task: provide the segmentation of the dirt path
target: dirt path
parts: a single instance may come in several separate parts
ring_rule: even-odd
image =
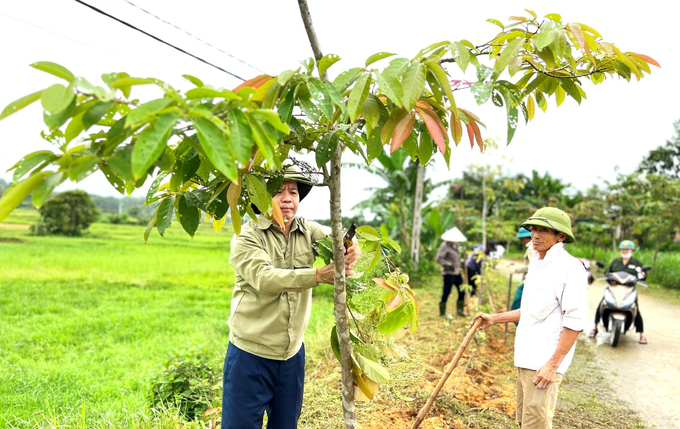
[[[596,337],[598,357],[605,369],[609,368],[608,374],[611,384],[619,398],[640,414],[651,427],[663,429],[680,428],[680,405],[677,398],[680,393],[680,365],[677,360],[680,355],[680,307],[649,297],[643,294],[639,298],[639,304],[644,320],[645,333],[650,343],[646,345],[638,344],[639,335],[634,332],[634,328],[621,338],[617,347],[613,348],[608,344],[609,336],[600,326],[600,332]],[[604,282],[598,281],[589,287],[590,310],[590,320],[594,319],[594,310],[603,296]]]

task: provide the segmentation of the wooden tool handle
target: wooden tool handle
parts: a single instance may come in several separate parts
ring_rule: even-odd
[[[474,323],[469,330],[467,334],[454,357],[448,366],[442,377],[426,403],[419,412],[416,419],[411,428],[412,429],[417,429],[420,425],[434,402],[437,396],[445,384],[447,380],[456,366],[460,358],[472,339],[483,319],[479,318]]]

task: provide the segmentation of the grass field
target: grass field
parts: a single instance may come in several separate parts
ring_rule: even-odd
[[[17,212],[0,226],[0,386],[0,427],[140,427],[150,417],[144,398],[149,381],[173,351],[182,351],[201,345],[216,359],[222,359],[228,342],[228,317],[234,274],[228,262],[232,231],[226,227],[216,236],[211,226],[202,224],[193,240],[175,223],[162,238],[154,232],[147,245],[143,241],[143,227],[94,223],[87,235],[75,238],[57,237],[36,237],[29,235],[28,225],[37,219],[37,212],[26,210]],[[310,322],[307,342],[324,341],[332,323],[332,287],[322,286],[315,291],[316,309]]]

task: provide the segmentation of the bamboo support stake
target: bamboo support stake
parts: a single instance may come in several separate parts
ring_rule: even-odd
[[[454,357],[448,366],[442,377],[426,403],[419,412],[416,419],[411,428],[412,429],[417,429],[420,425],[434,402],[437,396],[445,384],[448,378],[457,364],[460,358],[472,339],[483,319],[479,318],[472,325]]]

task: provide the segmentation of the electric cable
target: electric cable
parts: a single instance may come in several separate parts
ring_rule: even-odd
[[[152,38],[157,41],[196,59],[225,73],[230,75],[242,81],[245,81],[245,79],[229,71],[210,62],[191,53],[168,42],[141,29],[104,11],[81,0],[73,0],[95,11],[128,27],[140,32],[145,35]]]
[[[151,16],[164,23],[171,26],[195,39],[204,44],[226,55],[257,71],[262,73],[267,74],[266,72],[229,53],[214,45],[196,36],[174,24],[165,20],[151,12],[150,12],[128,0],[121,0],[136,8]]]

